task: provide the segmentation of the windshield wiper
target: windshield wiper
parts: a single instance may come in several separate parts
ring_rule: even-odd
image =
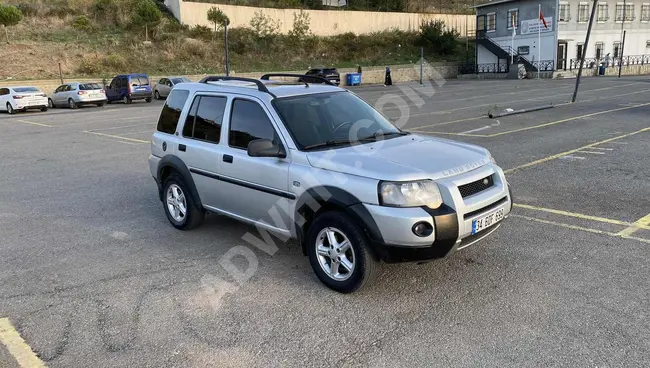
[[[359,141],[375,141],[378,139],[377,138],[381,137],[385,138],[395,136],[403,136],[411,134],[408,132],[399,131],[397,132],[386,132],[388,133],[380,132],[374,133],[373,135],[359,139]]]
[[[351,142],[347,140],[328,140],[328,141],[320,143],[307,146],[304,147],[304,150],[308,150],[316,148],[327,147],[331,147],[351,144]]]

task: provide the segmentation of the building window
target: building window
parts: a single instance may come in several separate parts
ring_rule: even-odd
[[[489,32],[495,32],[496,30],[496,13],[492,12],[487,14],[487,22],[486,31]]]
[[[514,26],[514,28],[518,28],[519,24],[518,9],[512,9],[508,10],[508,20],[507,18],[508,24],[508,29],[511,30]]]
[[[642,22],[646,22],[650,21],[650,4],[644,3],[643,5],[642,3],[641,14],[641,20]]]
[[[615,58],[619,58],[620,56],[620,49],[621,43],[619,42],[615,42],[614,45],[613,57]]]
[[[581,3],[579,4],[578,13],[578,23],[587,23],[589,20],[589,4],[587,3]]]
[[[628,22],[632,21],[635,19],[634,10],[634,4],[631,4],[617,3],[616,8],[616,21],[619,22],[624,22],[622,21]]]
[[[598,6],[598,19],[597,17],[598,22],[605,22],[610,19],[609,18],[608,9],[608,4],[606,3],[599,3]]]
[[[570,19],[570,5],[565,3],[559,5],[559,21],[562,22],[568,22]]]
[[[595,46],[596,54],[596,59],[600,59],[603,57],[604,47],[604,43],[602,42],[597,42]]]
[[[584,45],[582,44],[577,44],[576,55],[577,58],[580,59],[582,58],[583,51]]]

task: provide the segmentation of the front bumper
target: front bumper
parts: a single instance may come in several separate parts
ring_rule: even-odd
[[[501,169],[493,165],[488,165],[468,173],[437,181],[446,204],[434,210],[425,207],[407,208],[398,208],[364,204],[373,225],[367,228],[376,228],[375,234],[370,234],[377,254],[383,261],[390,263],[428,260],[442,258],[456,251],[464,248],[486,237],[499,228],[511,211],[513,202],[510,188]],[[462,198],[457,186],[483,178],[489,175],[494,175],[494,186],[478,194]],[[503,208],[504,216],[503,220],[472,235],[472,221],[490,214]],[[428,236],[422,237],[416,236],[412,230],[414,224],[422,221],[433,225],[433,232]]]

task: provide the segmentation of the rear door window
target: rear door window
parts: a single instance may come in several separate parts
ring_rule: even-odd
[[[225,97],[211,96],[197,96],[194,101],[190,110],[183,129],[183,136],[204,141],[215,143],[219,143],[220,139],[222,122],[227,99]]]
[[[189,96],[189,91],[185,90],[176,89],[171,92],[166,101],[160,116],[157,127],[157,131],[169,134],[174,134],[184,106]]]

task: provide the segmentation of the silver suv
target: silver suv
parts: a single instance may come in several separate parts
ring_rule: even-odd
[[[469,144],[414,134],[398,129],[376,110],[352,92],[335,86],[326,80],[319,84],[276,81],[266,75],[259,79],[228,77],[207,77],[197,83],[185,83],[173,89],[165,104],[152,140],[149,165],[168,219],[175,228],[186,230],[199,226],[206,212],[226,215],[255,225],[261,231],[270,231],[282,239],[297,238],[317,277],[326,285],[339,292],[353,292],[372,280],[379,261],[390,262],[424,261],[445,257],[480,240],[495,231],[512,210],[512,196],[505,176],[486,149]]]

